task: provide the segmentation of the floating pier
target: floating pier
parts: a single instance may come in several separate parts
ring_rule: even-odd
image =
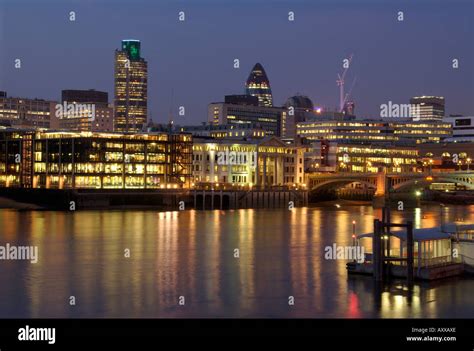
[[[374,219],[374,232],[356,236],[356,241],[359,246],[363,239],[372,239],[372,253],[366,254],[364,263],[348,262],[347,269],[349,274],[365,274],[372,275],[376,281],[384,281],[390,277],[405,278],[410,285],[414,279],[427,280],[433,280],[461,275],[464,270],[463,263],[453,253],[452,233],[442,231],[440,228],[413,229],[413,224],[410,220],[403,224],[394,224],[387,221],[382,221]],[[401,228],[405,230],[392,232],[393,228]]]

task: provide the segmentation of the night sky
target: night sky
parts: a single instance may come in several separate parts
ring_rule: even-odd
[[[174,118],[177,124],[196,124],[206,120],[208,103],[223,100],[225,94],[242,94],[250,70],[257,61],[262,63],[271,82],[275,105],[282,105],[287,98],[297,93],[307,95],[318,105],[335,107],[338,101],[337,74],[342,71],[342,60],[353,52],[355,56],[345,82],[349,89],[355,76],[357,81],[352,92],[358,118],[379,116],[381,103],[407,103],[412,95],[440,95],[446,97],[447,114],[474,115],[474,1],[470,0],[288,0],[284,1],[266,0],[243,1],[231,0],[148,1],[142,0],[0,0],[0,90],[6,90],[9,96],[34,97],[59,100],[62,89],[92,89],[109,91],[109,101],[113,101],[114,50],[120,47],[121,39],[139,39],[142,43],[142,54],[149,63],[149,115],[156,122],[166,122],[171,110],[176,114],[178,106],[186,106],[186,116]],[[178,11],[185,11],[186,22],[178,22]],[[459,59],[460,69],[452,69],[452,58]],[[22,59],[22,69],[16,69],[13,62],[17,58]],[[69,11],[76,11],[76,22],[69,22]],[[288,22],[288,11],[295,11],[295,22]],[[397,21],[397,11],[404,11],[405,21]],[[234,58],[240,59],[240,69],[233,69]]]

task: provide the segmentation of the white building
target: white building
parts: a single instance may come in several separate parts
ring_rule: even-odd
[[[470,141],[474,141],[474,117],[470,116],[448,116],[450,117],[445,117],[444,121],[450,123],[452,126],[453,133],[452,138],[448,139],[448,141],[463,142]]]
[[[193,138],[193,175],[194,183],[230,184],[240,186],[255,186],[259,187],[280,185],[295,186],[301,186],[305,184],[304,161],[304,148],[287,145],[274,136],[262,139],[244,140],[239,141],[233,140]]]

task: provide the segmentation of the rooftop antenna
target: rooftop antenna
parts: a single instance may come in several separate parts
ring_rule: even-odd
[[[342,73],[343,74],[338,74],[338,79],[336,80],[337,86],[339,86],[340,93],[339,100],[339,112],[343,112],[344,108],[345,100],[344,86],[345,82],[345,77],[348,70],[350,66],[353,56],[353,54],[351,54],[348,59],[347,63],[345,62],[346,58],[344,61],[344,69]]]

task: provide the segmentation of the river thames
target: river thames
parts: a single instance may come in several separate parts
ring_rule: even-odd
[[[351,245],[352,221],[356,221],[356,234],[372,231],[373,219],[382,217],[380,211],[368,206],[340,206],[297,208],[291,211],[283,209],[261,210],[156,212],[152,211],[87,211],[69,212],[0,210],[0,245],[37,245],[39,256],[36,264],[25,261],[0,261],[0,318],[101,317],[162,318],[252,317],[279,318],[365,318],[472,317],[474,313],[474,278],[458,278],[429,283],[416,283],[411,295],[402,281],[393,281],[380,291],[376,290],[371,277],[346,275],[345,260],[325,260],[324,247],[334,245]],[[430,205],[391,214],[393,222],[413,220],[415,228],[438,226],[442,221],[462,220],[467,223],[474,223],[474,206],[448,206]],[[289,304],[289,296],[294,297],[294,305]]]

